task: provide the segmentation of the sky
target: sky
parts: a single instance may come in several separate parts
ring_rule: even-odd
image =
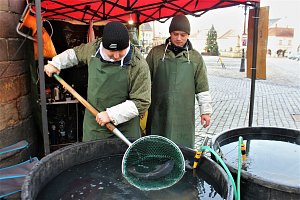
[[[191,32],[198,31],[202,31],[207,32],[213,24],[217,32],[219,37],[228,30],[233,29],[242,35],[244,24],[244,8],[242,4],[241,6],[237,6],[226,8],[217,9],[209,11],[200,17],[194,17],[188,16],[191,24]],[[300,0],[261,0],[260,6],[262,7],[269,6],[269,19],[279,18],[283,18],[285,23],[291,28],[294,28],[294,42],[300,45]],[[158,31],[160,31],[162,35],[169,35],[168,30],[170,19],[167,22],[163,24],[155,21],[155,25],[156,35]]]

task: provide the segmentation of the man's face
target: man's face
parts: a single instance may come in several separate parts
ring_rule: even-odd
[[[189,34],[185,33],[187,32],[179,31],[174,31],[170,33],[171,37],[171,41],[174,45],[178,46],[183,47],[187,41],[188,37],[189,39]]]
[[[126,55],[127,49],[116,51],[114,51],[103,48],[103,51],[108,57],[116,62],[119,61]]]

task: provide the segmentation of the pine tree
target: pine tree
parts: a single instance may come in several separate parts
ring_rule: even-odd
[[[217,37],[217,33],[213,25],[212,26],[207,35],[206,46],[205,48],[206,52],[210,54],[211,55],[218,55],[219,49],[218,51]]]

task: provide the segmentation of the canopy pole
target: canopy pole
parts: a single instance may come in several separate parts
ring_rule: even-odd
[[[252,56],[253,54],[252,61],[252,65],[251,87],[250,101],[249,120],[249,127],[252,127],[253,117],[254,102],[255,90],[256,72],[257,53],[258,32],[258,28],[259,14],[260,5],[259,3],[255,3],[255,7],[254,26],[253,41],[253,45]]]
[[[38,63],[40,82],[40,102],[41,106],[42,122],[44,147],[44,152],[47,156],[50,152],[49,142],[48,131],[48,123],[46,105],[45,83],[44,70],[44,62],[43,49],[42,28],[41,6],[41,0],[35,0],[36,14],[37,31],[38,51]]]

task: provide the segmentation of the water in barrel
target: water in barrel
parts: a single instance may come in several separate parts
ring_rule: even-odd
[[[160,190],[152,191],[142,191],[129,184],[122,175],[121,171],[122,155],[105,157],[71,167],[60,174],[47,184],[39,193],[37,199],[45,200],[62,199],[91,199],[129,199],[133,200],[150,199],[168,199],[179,200],[186,199],[190,200],[201,199],[213,199],[218,200],[225,199],[217,192],[222,190],[214,180],[207,180],[208,175],[201,171],[200,171],[195,175],[191,170],[187,170],[183,178],[177,183],[171,187]]]
[[[246,152],[247,158],[242,167],[242,169],[250,173],[256,177],[260,177],[271,182],[277,183],[281,183],[283,185],[289,185],[300,186],[300,145],[293,143],[285,141],[280,141],[272,140],[260,139],[257,135],[257,139],[243,140],[246,147]],[[221,145],[221,150],[224,157],[230,165],[234,166],[238,166],[238,142],[233,142]]]

